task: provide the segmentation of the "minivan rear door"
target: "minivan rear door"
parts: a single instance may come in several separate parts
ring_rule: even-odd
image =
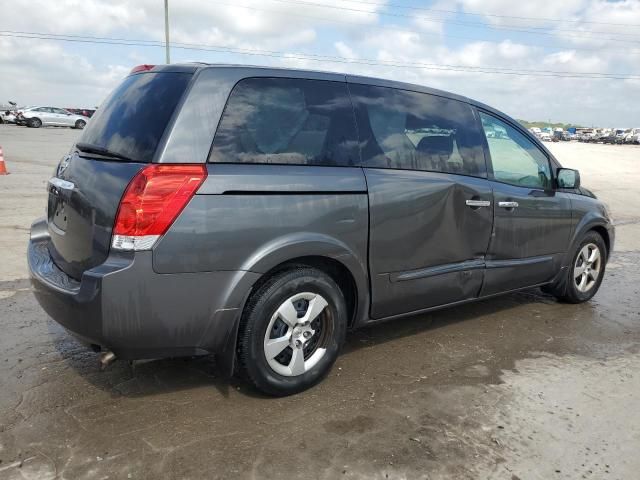
[[[491,161],[489,174],[495,202],[494,232],[487,255],[485,279],[481,295],[489,295],[543,283],[550,281],[560,269],[562,258],[568,247],[572,224],[571,201],[568,194],[553,189],[553,171],[549,157],[518,127],[491,113],[480,111],[479,116],[486,135],[487,152]]]
[[[372,295],[371,317],[375,319],[406,313],[478,297],[483,280],[484,258],[490,239],[493,218],[492,191],[486,176],[486,168],[480,130],[472,108],[464,102],[429,94],[361,84],[354,81],[349,86],[356,112],[362,155],[362,164],[367,180],[370,210],[370,235],[369,260]]]
[[[104,262],[109,252],[113,226],[120,200],[129,182],[147,163],[151,162],[174,112],[192,77],[192,73],[148,72],[128,76],[103,103],[87,126],[71,154],[64,157],[48,185],[48,228],[51,239],[49,249],[52,258],[58,267],[73,278],[80,279],[84,271]]]

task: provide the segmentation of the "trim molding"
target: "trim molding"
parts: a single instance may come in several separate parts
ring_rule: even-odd
[[[482,269],[491,269],[526,266],[552,262],[554,257],[553,255],[545,255],[543,256],[530,257],[519,259],[493,260],[473,259],[455,263],[447,264],[407,271],[401,272],[389,273],[389,280],[394,283],[420,279],[450,273]]]
[[[480,259],[474,259],[461,262],[436,266],[403,272],[399,272],[390,274],[390,282],[399,282],[419,279],[449,273],[472,270],[483,269],[485,268],[485,261]]]
[[[546,255],[544,256],[529,257],[520,259],[494,260],[490,260],[486,261],[486,268],[489,269],[511,267],[525,266],[549,262],[553,261],[553,255]]]

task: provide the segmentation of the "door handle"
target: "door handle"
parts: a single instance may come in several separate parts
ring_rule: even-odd
[[[491,202],[486,200],[480,200],[468,199],[470,200],[466,200],[466,205],[472,207],[489,207],[491,204]]]
[[[498,204],[499,207],[504,208],[508,208],[506,209],[512,208],[516,208],[519,206],[518,202],[512,201],[500,201]]]

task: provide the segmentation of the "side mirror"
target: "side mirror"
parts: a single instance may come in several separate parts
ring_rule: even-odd
[[[557,180],[558,188],[576,189],[580,187],[580,173],[576,170],[565,168],[561,168],[557,170]]]

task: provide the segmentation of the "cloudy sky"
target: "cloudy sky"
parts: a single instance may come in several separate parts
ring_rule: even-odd
[[[536,1],[490,0],[430,1],[410,0],[169,0],[171,16],[171,62],[201,61],[299,67],[369,75],[412,82],[452,91],[483,101],[520,119],[571,122],[587,125],[640,127],[640,0],[544,0]],[[0,104],[12,99],[21,104],[45,104],[54,106],[89,107],[99,104],[108,92],[138,63],[164,63],[164,23],[163,0],[5,0],[0,3]]]

